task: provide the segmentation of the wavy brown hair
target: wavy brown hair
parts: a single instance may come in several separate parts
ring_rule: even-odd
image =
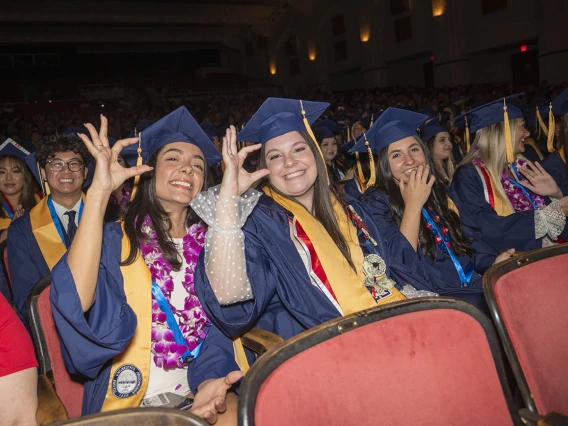
[[[38,189],[38,187],[33,175],[26,164],[24,160],[15,156],[8,155],[0,157],[0,166],[3,166],[7,168],[17,168],[24,178],[21,197],[19,203],[26,212],[28,212],[35,206],[36,202],[35,195]],[[6,218],[8,217],[4,209],[0,209],[0,218]],[[17,206],[11,206],[15,208]]]
[[[299,132],[314,156],[317,170],[317,176],[314,185],[314,196],[313,211],[310,212],[324,227],[351,267],[356,271],[356,269],[351,257],[350,251],[346,240],[340,229],[333,207],[331,200],[330,193],[334,194],[345,209],[345,204],[343,199],[334,185],[328,185],[327,180],[327,166],[320,154],[315,141],[314,142],[307,132]],[[279,191],[265,178],[261,183],[261,186],[268,186],[275,192],[288,199],[300,205],[295,199]],[[261,149],[259,168],[266,168],[266,145],[264,144]]]
[[[130,250],[128,256],[120,265],[124,266],[132,264],[136,259],[139,253],[138,241],[148,242],[147,237],[141,231],[145,216],[150,215],[153,228],[156,233],[158,243],[166,261],[171,265],[174,271],[179,271],[182,265],[182,261],[174,243],[168,234],[171,228],[171,222],[167,213],[163,208],[157,196],[156,189],[156,178],[155,169],[158,157],[165,147],[161,147],[149,158],[148,165],[154,169],[140,176],[140,180],[134,197],[128,204],[123,214],[125,232],[130,244]],[[200,221],[199,216],[188,206],[186,217],[186,228]],[[204,175],[202,191],[207,190],[208,174],[207,165],[204,169]]]
[[[473,252],[469,245],[470,241],[464,234],[461,220],[455,212],[449,209],[447,192],[434,164],[430,153],[420,138],[415,135],[414,139],[418,141],[424,153],[425,159],[425,165],[429,166],[432,173],[436,179],[428,199],[425,205],[431,207],[440,217],[444,225],[448,228],[453,250],[456,254],[471,255]],[[388,195],[390,199],[392,216],[396,223],[400,226],[404,212],[404,203],[398,183],[394,179],[389,165],[388,146],[379,151],[376,169],[376,186]],[[430,257],[435,259],[437,254],[437,245],[431,232],[427,229],[425,221],[421,218],[419,233],[419,248]]]

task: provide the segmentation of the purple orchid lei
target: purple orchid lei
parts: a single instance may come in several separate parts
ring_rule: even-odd
[[[513,207],[516,212],[534,210],[534,208],[521,189],[515,185],[510,181],[506,171],[504,169],[500,180],[504,190]],[[543,197],[534,193],[527,188],[526,189],[532,197],[534,202],[538,209],[540,209],[547,206]],[[474,165],[485,167],[485,163],[479,158],[475,158],[473,162]],[[516,163],[517,167],[521,167],[527,162],[517,158]]]
[[[113,205],[125,206],[130,200],[132,192],[132,185],[126,184],[124,184],[121,189],[122,198],[120,202],[116,197],[113,192],[110,197],[110,203],[115,204]]]
[[[173,268],[164,258],[157,241],[157,237],[150,218],[147,214],[143,222],[142,230],[148,241],[140,241],[140,249],[146,264],[150,270],[153,281],[159,286],[168,301],[189,349],[193,350],[206,335],[206,326],[210,323],[194,289],[194,274],[199,255],[204,244],[206,232],[202,222],[192,225],[183,240],[183,255],[187,265],[184,273],[183,286],[187,292],[183,309],[177,309],[170,302],[171,294],[174,288],[174,283],[170,274]],[[181,357],[186,350],[186,346],[175,343],[174,333],[170,330],[166,321],[166,314],[160,310],[158,304],[152,295],[152,352],[155,365],[166,370],[176,368],[186,367]]]

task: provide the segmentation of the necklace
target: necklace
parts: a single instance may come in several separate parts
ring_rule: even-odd
[[[187,346],[176,343],[173,331],[168,327],[166,314],[160,308],[157,301],[152,296],[152,348],[153,358],[156,366],[164,369],[181,368],[185,366],[182,356],[187,349],[192,350],[198,346],[201,340],[205,338],[209,321],[194,289],[194,274],[199,255],[204,244],[206,231],[201,222],[191,226],[188,232],[183,238],[183,256],[187,264],[184,273],[182,284],[187,293],[184,302],[184,309],[178,309],[172,305],[170,300],[174,285],[172,277],[172,266],[165,260],[158,243],[156,233],[153,228],[151,218],[147,215],[143,220],[142,233],[146,236],[146,241],[139,241],[140,249],[145,262],[150,270],[152,279],[160,288],[169,304],[185,340]]]

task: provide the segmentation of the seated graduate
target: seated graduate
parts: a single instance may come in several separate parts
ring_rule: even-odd
[[[413,269],[389,257],[382,238],[368,214],[354,200],[349,207],[331,190],[324,160],[309,126],[327,109],[327,103],[275,98],[268,98],[239,134],[232,126],[224,139],[223,156],[226,167],[222,185],[199,195],[192,203],[192,207],[210,226],[207,233],[205,253],[201,255],[195,278],[196,291],[211,320],[229,336],[236,337],[256,326],[287,338],[331,319],[385,303],[419,295],[428,286]],[[252,175],[241,168],[246,156],[261,146],[261,170]],[[248,189],[255,180],[265,174],[267,178],[262,185],[262,193]],[[237,152],[236,139],[260,143]]]
[[[47,196],[28,212],[13,222],[8,233],[7,246],[14,300],[19,316],[29,330],[27,316],[27,298],[34,285],[47,276],[71,244],[80,221],[83,208],[82,187],[87,175],[87,166],[90,156],[81,140],[76,135],[61,135],[42,144],[36,155],[41,174],[41,180],[45,182]],[[34,152],[29,158],[33,159],[28,164],[33,163]],[[37,167],[32,172],[37,171]]]
[[[341,128],[337,123],[329,119],[318,121],[312,126],[313,133],[323,155],[324,160],[328,169],[328,174],[336,181],[340,181],[353,178],[353,175],[345,161],[341,161],[342,152],[339,151],[338,147],[338,143],[335,137],[335,134],[340,132]]]
[[[353,149],[360,152],[370,149],[379,156],[376,168],[376,185],[367,189],[360,201],[372,215],[387,243],[390,255],[400,257],[404,263],[415,266],[430,284],[433,291],[441,295],[463,299],[487,311],[483,294],[481,275],[495,262],[499,253],[482,242],[475,242],[466,236],[460,222],[459,213],[447,193],[446,187],[440,180],[431,156],[415,131],[428,116],[417,113],[389,107],[370,130],[360,137]],[[499,261],[511,256],[512,252],[501,255]]]
[[[474,109],[455,119],[462,120],[467,116],[471,131],[477,133],[472,148],[456,171],[452,183],[452,189],[457,196],[454,200],[461,214],[464,225],[481,230],[483,240],[499,251],[514,248],[519,251],[528,251],[554,244],[565,228],[568,209],[568,198],[563,198],[562,192],[554,180],[539,163],[534,163],[518,158],[524,149],[523,140],[529,135],[524,126],[525,121],[522,112],[514,105],[507,101],[514,96],[497,100]]]
[[[221,156],[185,107],[180,107],[139,134],[141,156],[136,167],[124,168],[117,161],[122,148],[136,142],[136,138],[120,140],[110,149],[107,134],[107,120],[102,116],[100,134],[88,123],[90,138],[80,135],[97,164],[93,182],[86,196],[83,219],[70,250],[54,268],[51,298],[54,319],[60,334],[63,353],[68,371],[86,378],[82,414],[141,406],[179,407],[184,404],[190,391],[188,378],[200,386],[191,411],[212,423],[217,422],[220,413],[226,410],[225,422],[236,424],[236,397],[226,391],[243,376],[233,358],[219,366],[215,357],[198,356],[204,341],[214,340],[219,333],[209,322],[193,290],[194,269],[205,239],[205,227],[188,204],[202,189],[206,181],[207,165],[219,161]],[[127,179],[144,172],[124,213],[124,222],[103,224],[103,216],[111,193]],[[192,368],[199,377],[188,377],[187,362],[204,366]],[[227,353],[233,350],[229,339]]]
[[[551,153],[542,161],[542,167],[552,176],[559,186],[563,194],[568,195],[568,167],[566,161],[566,152],[568,149],[568,89],[565,89],[551,104],[551,109],[548,110],[548,129],[544,122],[542,124],[549,142],[548,148]],[[554,118],[558,116],[558,121]]]
[[[0,241],[5,240],[7,236],[7,229],[14,220],[20,217],[26,212],[31,210],[41,199],[38,186],[33,176],[25,161],[25,157],[31,153],[10,139],[7,139],[0,147],[0,193],[2,197],[2,209],[0,209]]]
[[[423,125],[420,129],[420,138],[427,146],[438,176],[444,185],[450,185],[455,169],[452,153],[453,146],[448,129],[442,126],[438,119],[434,118]]]

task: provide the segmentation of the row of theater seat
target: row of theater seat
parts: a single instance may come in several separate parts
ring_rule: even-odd
[[[278,337],[266,340],[266,332],[256,330],[243,343],[262,355],[247,374],[239,395],[239,424],[243,426],[342,425],[481,425],[562,424],[567,419],[552,413],[568,414],[568,312],[568,243],[522,255],[491,268],[484,277],[484,289],[493,321],[469,304],[449,298],[423,298],[385,305],[328,322],[280,343]],[[39,372],[53,384],[70,420],[55,424],[97,425],[102,424],[146,424],[136,420],[142,409],[79,418],[82,404],[82,384],[68,374],[63,362],[49,302],[50,278],[46,276],[33,290],[28,301],[29,315],[39,363]],[[157,410],[162,419],[151,424],[186,425],[205,424],[190,415],[172,412],[172,419]],[[513,372],[514,380],[507,376],[509,371]]]

